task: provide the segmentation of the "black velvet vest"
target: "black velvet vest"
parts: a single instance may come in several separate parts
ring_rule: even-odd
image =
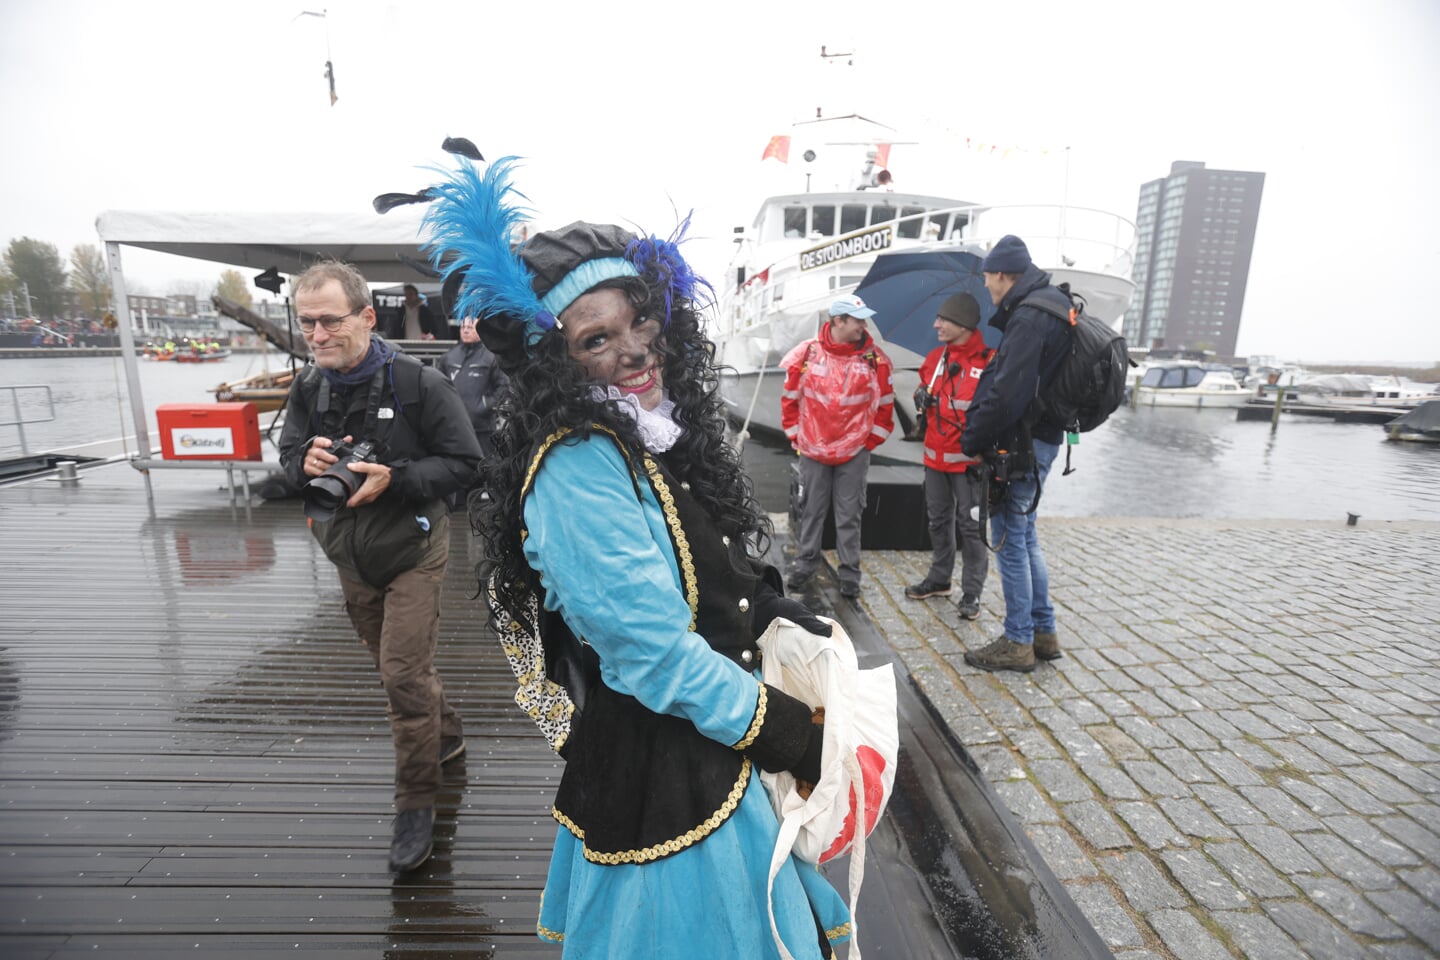
[[[700,734],[687,719],[650,712],[634,698],[616,692],[597,681],[574,720],[564,751],[566,764],[554,805],[554,817],[583,841],[586,859],[601,863],[643,863],[675,853],[702,839],[723,823],[736,808],[753,771],[744,754]],[[648,481],[664,510],[687,599],[692,604],[693,628],[715,649],[748,669],[759,665],[751,612],[760,571],[748,557],[740,537],[726,536],[659,457],[651,455],[632,462],[641,482]]]

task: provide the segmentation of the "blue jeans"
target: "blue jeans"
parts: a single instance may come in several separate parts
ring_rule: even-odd
[[[1011,483],[1002,509],[991,518],[991,544],[998,547],[994,562],[1000,574],[1005,602],[1004,635],[1016,643],[1033,644],[1035,631],[1055,632],[1054,610],[1048,595],[1048,573],[1035,528],[1036,514],[1030,511],[1039,486],[1044,484],[1060,446],[1035,439],[1033,443],[1037,474]]]

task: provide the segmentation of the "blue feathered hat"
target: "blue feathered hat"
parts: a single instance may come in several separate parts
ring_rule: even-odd
[[[666,326],[676,299],[697,301],[707,290],[706,303],[713,298],[713,288],[693,271],[677,249],[689,225],[688,215],[669,239],[635,235],[617,226],[576,222],[559,229],[540,233],[516,248],[521,224],[531,216],[524,197],[510,183],[510,173],[519,160],[510,156],[492,163],[482,176],[474,164],[463,158],[445,180],[427,190],[433,204],[423,221],[429,233],[428,253],[449,286],[459,277],[455,316],[507,317],[524,324],[527,343],[532,344],[559,323],[556,318],[578,298],[604,280],[629,276],[655,281],[665,290]]]

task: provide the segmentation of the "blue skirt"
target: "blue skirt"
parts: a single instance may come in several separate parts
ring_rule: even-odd
[[[725,823],[694,845],[662,859],[642,864],[602,865],[585,859],[582,842],[563,826],[558,830],[536,930],[542,939],[563,943],[566,960],[703,960],[778,959],[767,910],[767,877],[779,824],[758,776],[753,776],[737,809]],[[850,939],[851,919],[846,903],[814,865],[791,857],[776,877],[773,894],[776,927],[795,960],[818,960],[821,956],[816,916],[832,944]]]

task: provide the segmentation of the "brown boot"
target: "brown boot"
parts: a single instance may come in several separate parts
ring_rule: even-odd
[[[1032,672],[1036,667],[1036,657],[1033,645],[1018,643],[1003,635],[979,651],[967,651],[964,655],[965,662],[972,666],[988,671],[1010,670],[1018,672]]]
[[[1058,641],[1058,636],[1056,632],[1047,632],[1035,631],[1034,636],[1034,653],[1037,658],[1049,661],[1060,658],[1062,654]]]

